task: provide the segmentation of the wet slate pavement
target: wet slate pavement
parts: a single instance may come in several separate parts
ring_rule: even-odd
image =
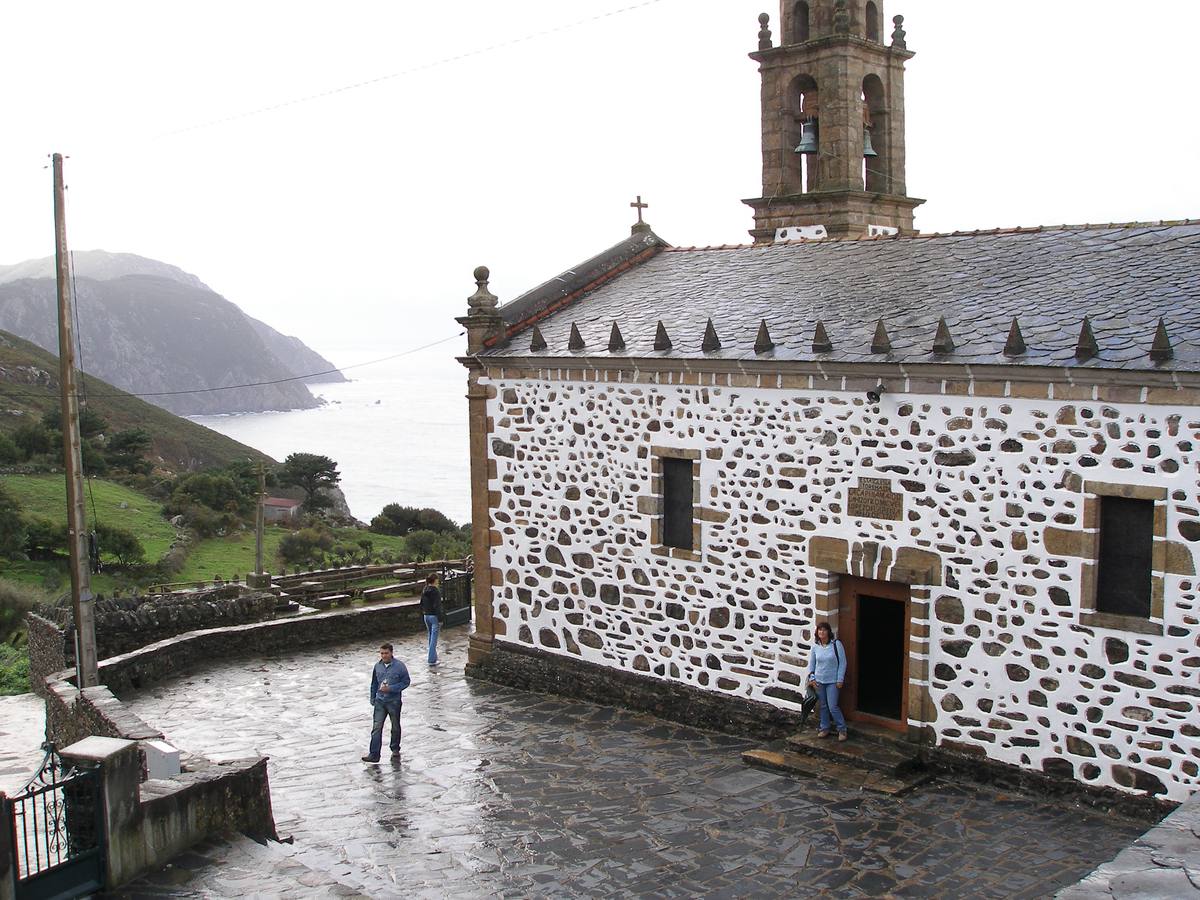
[[[442,667],[433,671],[423,663],[423,637],[395,641],[414,678],[405,698],[402,759],[371,766],[360,762],[369,729],[368,683],[376,650],[371,642],[251,661],[218,663],[125,699],[136,713],[163,730],[179,746],[211,756],[243,756],[250,750],[270,755],[270,779],[278,829],[295,843],[259,848],[245,839],[212,842],[131,886],[126,896],[512,896],[776,896],[1041,897],[1073,883],[1135,839],[1146,826],[972,787],[935,783],[900,798],[866,794],[817,780],[796,780],[744,767],[738,756],[755,743],[703,732],[620,710],[492,686],[464,678],[466,631],[448,632]]]

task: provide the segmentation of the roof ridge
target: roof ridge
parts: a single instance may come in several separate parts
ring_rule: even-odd
[[[884,234],[859,238],[825,238],[815,239],[801,238],[763,243],[665,247],[662,252],[706,252],[766,249],[793,244],[817,245],[942,238],[955,237],[988,236],[1095,230],[1115,230],[1135,228],[1162,228],[1186,226],[1200,226],[1200,219],[1167,220],[1122,222],[998,227],[990,229],[964,229],[946,232],[917,232],[909,234]]]

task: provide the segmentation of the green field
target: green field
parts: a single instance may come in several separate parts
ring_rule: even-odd
[[[218,576],[226,580],[238,575],[243,577],[254,570],[255,558],[255,535],[250,529],[224,538],[212,538],[199,543],[192,549],[182,570],[171,578],[178,582],[205,581]],[[404,550],[405,542],[403,537],[382,535],[351,529],[333,529],[338,542],[352,545],[364,538],[372,542],[375,553],[389,551],[397,555]],[[278,547],[287,530],[277,526],[268,526],[264,535],[264,570],[279,574],[282,566],[278,556]]]
[[[162,516],[159,502],[121,485],[97,479],[89,479],[84,488],[87,523],[101,522],[127,530],[136,536],[144,547],[148,564],[155,562],[166,553],[176,536],[175,530]],[[67,518],[65,479],[63,475],[0,475],[0,484],[19,501],[25,512],[40,515],[65,524]]]

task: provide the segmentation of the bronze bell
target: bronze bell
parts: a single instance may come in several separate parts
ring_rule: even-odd
[[[802,123],[802,134],[800,142],[793,151],[797,154],[810,155],[814,155],[819,153],[818,141],[818,127],[816,119],[811,119]]]
[[[864,127],[863,136],[863,156],[867,158],[879,156],[873,147],[871,137],[871,129],[868,127]]]

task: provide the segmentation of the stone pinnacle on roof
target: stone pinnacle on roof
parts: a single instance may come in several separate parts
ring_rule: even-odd
[[[538,326],[534,324],[532,331],[530,346],[530,351],[541,351],[546,350],[548,346]]]
[[[568,349],[572,351],[577,351],[585,349],[585,343],[574,321],[571,326],[568,343]]]
[[[755,353],[764,353],[773,350],[775,345],[770,335],[765,319],[760,321],[760,326],[754,346]]]
[[[488,290],[488,284],[490,277],[490,270],[485,266],[480,266],[475,269],[473,274],[477,284],[477,290],[468,299],[469,312],[473,315],[494,312],[497,306],[498,298]]]
[[[1166,328],[1164,319],[1160,318],[1157,326],[1155,335],[1151,349],[1149,354],[1152,359],[1159,362],[1168,360],[1173,357],[1173,348]]]
[[[644,221],[642,214],[643,210],[648,208],[649,204],[644,203],[639,194],[634,202],[629,205],[637,210],[637,221],[631,228],[631,234],[636,235],[640,233],[647,233],[652,230],[649,224]]]
[[[612,327],[608,343],[608,348],[609,352],[613,352],[621,350],[625,348],[625,342],[616,321],[614,321]]]
[[[952,353],[955,349],[955,345],[944,316],[939,319],[932,348],[932,352],[946,354]]]
[[[721,349],[721,342],[716,332],[711,318],[708,318],[701,349],[705,352],[709,352]]]
[[[1005,356],[1014,357],[1024,355],[1027,351],[1027,347],[1019,323],[1018,318],[1014,315],[1010,328],[1005,347],[1003,352]]]
[[[658,320],[657,329],[653,348],[657,351],[663,351],[672,349],[673,344],[661,320]]]
[[[1081,329],[1075,352],[1076,359],[1082,362],[1095,357],[1099,352],[1099,347],[1091,326],[1089,318],[1085,316]]]
[[[833,351],[833,346],[822,321],[818,320],[816,324],[812,345],[812,353],[827,353]]]
[[[871,347],[871,353],[876,354],[886,354],[892,352],[892,347],[889,336],[884,325],[882,318],[880,318],[877,323]]]
[[[906,32],[903,28],[903,24],[905,20],[904,15],[897,15],[892,19],[895,27],[892,36],[892,46],[898,49],[907,49],[906,38]]]

